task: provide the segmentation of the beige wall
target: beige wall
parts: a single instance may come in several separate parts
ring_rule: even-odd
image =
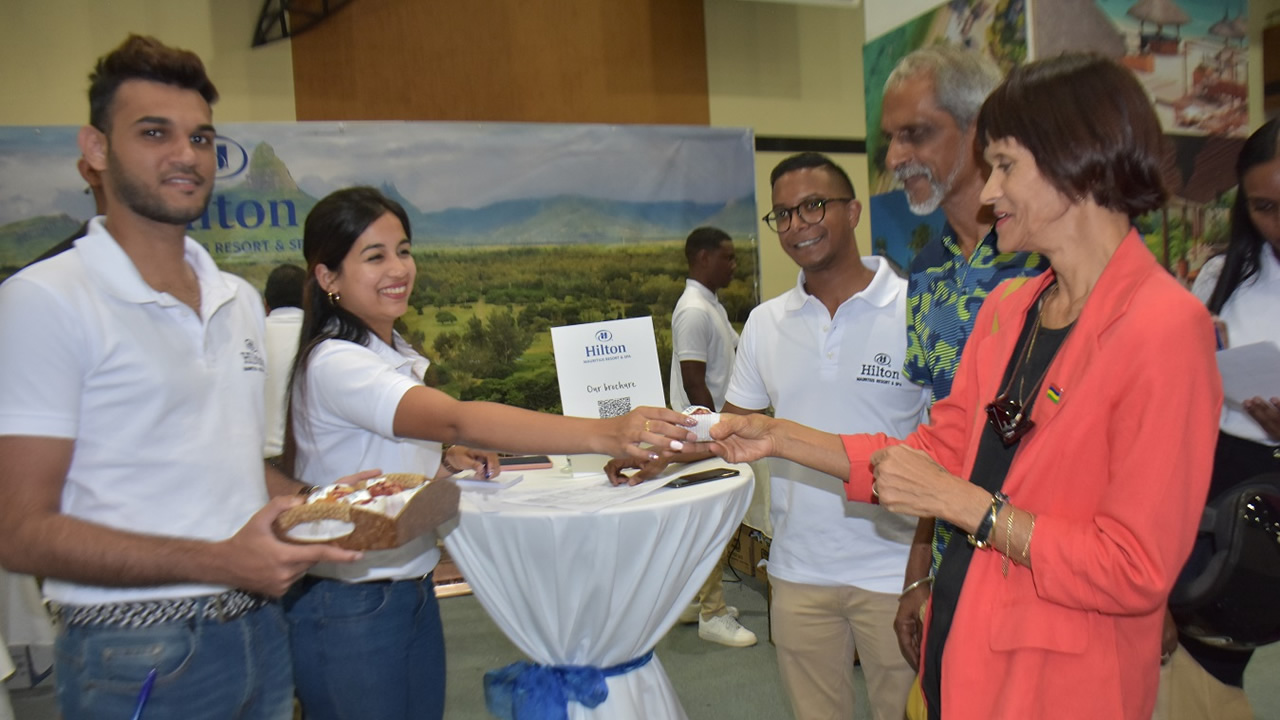
[[[294,121],[294,88],[289,44],[286,40],[253,50],[250,45],[261,0],[0,0],[0,99],[0,125],[80,124],[87,121],[87,76],[97,58],[119,44],[130,31],[155,35],[168,44],[193,50],[202,57],[223,98],[215,107],[216,121]]]
[[[753,128],[756,135],[862,140],[866,132],[862,70],[863,20],[861,9],[722,0],[704,0],[707,39],[708,85],[711,125]],[[775,233],[759,222],[762,298],[774,297],[794,285],[798,268],[781,250]],[[761,215],[771,206],[768,174],[787,153],[756,153],[757,205]],[[866,155],[832,155],[850,175],[859,198],[868,197]],[[857,235],[864,252],[869,252],[869,220],[865,210]]]

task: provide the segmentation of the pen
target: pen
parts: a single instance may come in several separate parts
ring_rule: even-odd
[[[139,694],[135,711],[131,720],[140,720],[144,708],[148,700],[157,677],[158,672],[156,668],[152,668],[148,673],[143,683]]]

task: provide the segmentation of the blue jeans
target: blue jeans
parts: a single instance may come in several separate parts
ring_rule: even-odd
[[[142,716],[147,720],[241,719],[290,720],[293,708],[293,686],[285,620],[280,605],[273,603],[228,622],[197,619],[160,624],[134,629],[106,626],[64,626],[56,641],[56,671],[58,702],[64,720],[99,718],[117,720],[133,717],[142,684],[152,667],[159,671]]]
[[[285,596],[285,606],[290,628],[297,691],[307,720],[438,720],[443,717],[445,692],[445,651],[442,624],[430,574],[425,579],[358,583],[306,577]]]

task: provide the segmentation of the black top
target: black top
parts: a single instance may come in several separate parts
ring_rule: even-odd
[[[942,716],[941,695],[941,673],[943,652],[961,592],[975,548],[962,537],[958,536],[946,547],[933,584],[931,614],[923,665],[921,669],[921,685],[928,709],[929,720],[940,720]],[[1028,311],[1021,334],[1007,365],[1001,388],[1007,388],[1010,397],[1023,403],[1023,415],[1028,418],[1041,389],[1047,369],[1068,335],[1072,326],[1052,330],[1040,327],[1030,354],[1019,366],[1018,359],[1022,357],[1037,322],[1042,302],[1037,300]],[[970,481],[993,493],[1001,489],[1022,441],[1006,446],[997,431],[988,423],[982,434]],[[1031,428],[1030,436],[1034,436],[1035,428]]]

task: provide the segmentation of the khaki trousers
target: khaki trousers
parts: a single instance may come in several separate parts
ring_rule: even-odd
[[[724,599],[723,576],[727,563],[723,555],[705,582],[695,599],[700,605],[700,616],[707,619],[728,613]]]
[[[1224,684],[1203,669],[1180,644],[1167,664],[1161,668],[1160,680],[1153,720],[1253,720],[1254,714],[1243,689]]]
[[[853,662],[856,649],[865,675],[874,720],[903,720],[909,688],[916,676],[900,653],[892,625],[898,607],[897,594],[876,593],[849,586],[816,586],[787,582],[773,577],[771,620],[781,679],[791,701],[796,720],[851,720],[855,712]]]

